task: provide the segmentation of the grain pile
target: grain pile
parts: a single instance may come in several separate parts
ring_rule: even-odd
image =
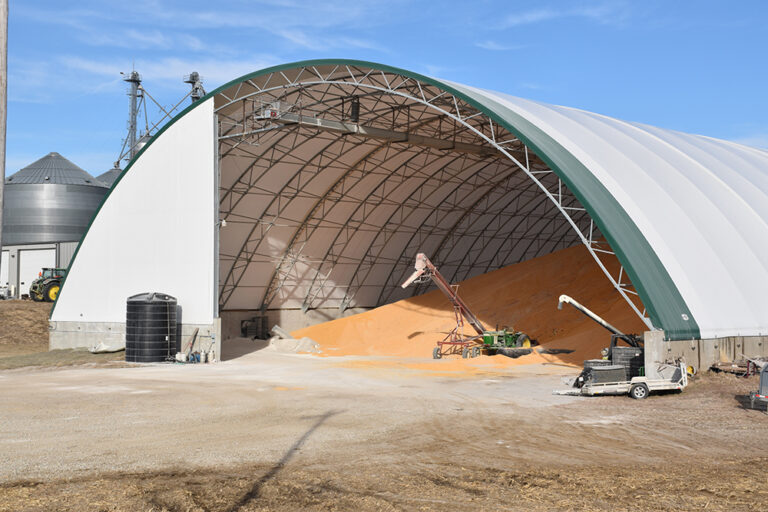
[[[499,356],[492,358],[495,364],[511,365],[536,363],[549,361],[580,364],[584,359],[598,357],[601,349],[609,343],[611,334],[567,305],[562,311],[557,311],[557,298],[564,293],[570,295],[627,333],[642,333],[645,326],[613,288],[584,247],[577,246],[471,278],[459,284],[459,293],[487,328],[509,325],[527,333],[541,344],[541,348],[562,350],[569,353],[545,354],[537,352],[514,360]],[[372,355],[410,357],[430,357],[433,346],[455,325],[451,304],[438,289],[420,296],[403,300],[356,315],[315,325],[292,333],[297,338],[305,336],[317,341],[321,346],[321,355]],[[618,274],[618,261],[611,270]]]

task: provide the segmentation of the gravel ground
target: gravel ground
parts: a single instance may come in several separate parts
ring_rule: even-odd
[[[395,358],[357,358],[377,365],[350,365],[350,359],[277,353],[265,348],[216,365],[154,365],[120,368],[25,369],[0,371],[0,510],[553,510],[667,510],[671,509],[746,510],[765,500],[764,484],[768,461],[768,414],[744,408],[744,396],[757,381],[721,375],[699,377],[683,394],[655,396],[640,402],[624,397],[579,398],[551,395],[571,369],[539,366],[509,368],[476,375],[442,374],[405,367]]]

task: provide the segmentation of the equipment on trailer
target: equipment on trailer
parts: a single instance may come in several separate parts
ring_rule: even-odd
[[[558,303],[558,310],[562,310],[562,305],[566,302],[589,318],[597,323],[611,333],[611,341],[609,347],[608,357],[611,358],[611,353],[619,340],[623,341],[630,347],[643,348],[643,341],[642,337],[634,334],[625,334],[592,311],[574,299],[567,295],[560,295]]]
[[[633,334],[625,334],[588,308],[569,296],[561,295],[558,301],[558,309],[562,311],[562,306],[567,303],[610,332],[611,336],[610,346],[602,351],[605,362],[614,366],[618,366],[624,369],[624,378],[619,380],[628,382],[635,377],[645,377],[645,369],[643,341],[641,337]],[[592,382],[594,377],[601,370],[596,368],[595,360],[587,360],[584,365],[584,369],[574,383],[574,387],[580,388],[587,383]],[[629,346],[616,346],[619,340],[624,342]]]
[[[646,376],[644,343],[642,337],[634,334],[625,334],[589,309],[567,295],[560,295],[558,303],[558,310],[565,303],[569,304],[589,318],[611,332],[611,339],[609,347],[603,350],[604,360],[586,360],[582,371],[579,376],[569,383],[574,389],[555,391],[555,394],[568,395],[616,395],[627,394],[634,399],[645,399],[651,392],[670,390],[680,391],[688,385],[688,372],[684,362],[678,360],[673,364],[655,363],[651,373],[655,378],[650,378]],[[616,345],[621,340],[629,346]]]
[[[437,342],[437,346],[433,350],[433,358],[439,359],[446,355],[461,354],[463,358],[476,357],[483,351],[491,355],[502,353],[513,357],[526,353],[530,353],[530,346],[536,343],[525,334],[506,327],[500,330],[487,330],[476,316],[458,295],[458,285],[451,285],[440,273],[424,253],[418,253],[416,259],[414,272],[400,287],[405,288],[415,282],[424,282],[428,279],[432,280],[441,291],[448,297],[452,304],[456,321],[456,325],[443,340]],[[465,319],[478,335],[472,336],[464,336],[463,331]]]
[[[38,277],[31,284],[29,294],[30,298],[35,301],[39,301],[52,302],[56,300],[59,291],[61,287],[61,283],[67,273],[67,269],[57,268],[43,268]]]
[[[674,365],[660,364],[658,370],[661,379],[649,379],[644,376],[636,376],[626,380],[624,367],[620,365],[600,366],[592,367],[581,385],[576,389],[560,390],[552,393],[558,395],[581,395],[585,396],[608,395],[621,395],[625,394],[635,399],[646,399],[651,392],[666,391],[682,391],[688,384],[687,372],[684,361]]]

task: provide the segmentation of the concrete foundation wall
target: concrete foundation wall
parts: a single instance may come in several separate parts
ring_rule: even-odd
[[[337,308],[309,310],[305,313],[299,309],[283,310],[270,310],[266,311],[268,329],[278,325],[289,332],[339,318],[346,317],[367,311],[369,308],[355,308],[347,309],[343,313]],[[229,310],[220,312],[223,340],[240,337],[241,322],[262,314],[259,310]]]
[[[85,322],[49,321],[49,349],[89,348],[101,342],[111,346],[125,346],[125,323]],[[182,324],[181,328],[180,345],[182,351],[191,340],[195,329],[199,329],[194,346],[194,350],[200,350],[209,351],[211,346],[219,359],[221,351],[221,323],[219,319],[215,319],[213,324]]]
[[[644,334],[645,345],[646,369],[646,375],[654,362],[660,362],[669,361],[683,357],[688,365],[693,365],[697,371],[707,369],[713,364],[723,362],[730,362],[750,357],[768,357],[768,336],[760,336],[748,337],[742,336],[695,340],[663,341],[663,333],[659,331],[651,331]]]

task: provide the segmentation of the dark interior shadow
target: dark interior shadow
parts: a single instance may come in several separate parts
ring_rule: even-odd
[[[344,411],[335,411],[331,410],[318,417],[314,424],[298,439],[294,443],[277,463],[265,474],[261,478],[254,482],[250,490],[226,511],[230,512],[234,512],[239,510],[251,501],[258,498],[263,485],[275,477],[290,460],[296,452],[323,423],[333,416],[339,414]]]
[[[227,339],[223,341],[221,351],[221,360],[224,361],[233,360],[259,350],[266,348],[270,343],[266,340],[254,340],[243,338]]]

